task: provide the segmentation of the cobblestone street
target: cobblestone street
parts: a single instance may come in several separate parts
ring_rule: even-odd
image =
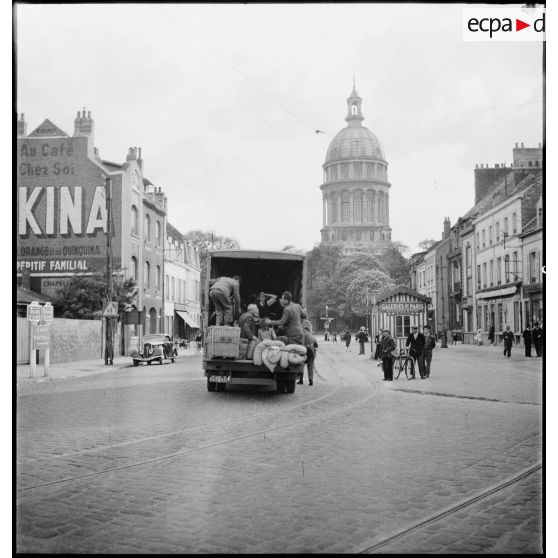
[[[181,356],[174,365],[119,369],[106,373],[17,385],[17,552],[152,553],[356,553],[542,553],[542,359],[521,357],[519,349],[507,360],[498,348],[461,345],[435,350],[430,380],[383,382],[381,370],[372,359],[345,352],[344,344],[321,343],[316,362],[318,373],[312,388],[305,383],[292,395],[278,394],[268,388],[242,389],[234,386],[221,393],[207,393],[199,356]]]

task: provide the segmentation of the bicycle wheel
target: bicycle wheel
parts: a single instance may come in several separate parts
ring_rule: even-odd
[[[393,367],[393,379],[398,379],[401,372],[401,368],[402,364],[401,358],[397,358],[394,360]]]
[[[409,358],[406,358],[404,364],[404,368],[405,374],[408,380],[413,379],[414,379],[414,361],[411,357],[407,357]]]

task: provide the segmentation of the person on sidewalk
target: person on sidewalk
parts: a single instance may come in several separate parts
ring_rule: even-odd
[[[424,370],[425,378],[430,378],[432,356],[432,352],[436,345],[436,341],[435,337],[431,332],[431,328],[427,325],[423,327],[423,333],[425,341],[424,348]]]
[[[535,326],[532,331],[532,341],[535,347],[536,354],[537,358],[542,356],[543,346],[543,330],[539,323],[540,322],[535,322]]]
[[[527,357],[531,357],[532,343],[532,334],[531,330],[530,325],[531,324],[527,323],[526,327],[522,334],[524,341],[525,356]]]
[[[375,360],[379,360],[381,355],[381,329],[376,335],[374,340],[376,344],[375,350],[374,357]]]
[[[418,326],[415,325],[411,327],[411,332],[407,338],[406,343],[406,347],[409,348],[409,354],[416,359],[421,380],[425,378],[424,359],[425,336],[418,331]],[[413,369],[413,380],[415,376],[415,373]]]
[[[351,334],[350,330],[348,328],[343,332],[342,337],[342,338],[345,342],[346,346],[346,352],[350,352]]]
[[[304,332],[303,337],[303,344],[307,350],[307,358],[306,363],[308,378],[309,387],[313,385],[313,380],[315,369],[314,365],[318,344],[316,339],[312,334],[311,324],[307,319],[303,323],[303,328]],[[298,375],[298,384],[303,384],[303,378],[304,368],[303,372]]]
[[[475,336],[475,340],[478,346],[484,345],[483,344],[483,337],[482,330],[479,328]]]
[[[503,331],[502,338],[503,336],[504,349],[503,354],[509,358],[511,357],[511,352],[512,346],[514,342],[514,336],[510,329],[510,325],[506,325],[506,330]]]
[[[359,355],[365,355],[365,343],[368,342],[368,337],[366,333],[365,328],[366,327],[362,326],[357,334],[355,338],[359,343]]]
[[[384,381],[393,381],[393,367],[394,355],[396,348],[395,340],[390,336],[390,330],[384,329],[381,344],[381,353],[382,365],[384,376]]]
[[[235,318],[235,312],[239,313],[241,304],[239,291],[240,279],[239,275],[231,277],[220,277],[214,282],[209,291],[209,297],[215,306],[216,318],[216,326],[232,326]],[[233,307],[233,301],[235,306]]]
[[[493,325],[490,325],[488,335],[488,341],[490,345],[494,345],[495,337],[495,329]]]

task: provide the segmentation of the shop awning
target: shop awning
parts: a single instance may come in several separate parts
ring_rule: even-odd
[[[183,319],[186,324],[193,328],[195,328],[199,329],[200,327],[190,316],[187,311],[180,311],[176,310],[176,313]]]
[[[512,286],[514,287],[510,287],[499,289],[494,290],[487,292],[477,294],[476,297],[478,299],[493,298],[507,296],[515,294],[517,291],[517,286]]]

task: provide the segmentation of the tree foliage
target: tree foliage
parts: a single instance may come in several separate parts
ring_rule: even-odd
[[[237,239],[229,237],[216,235],[214,231],[208,231],[194,230],[186,233],[183,238],[196,246],[199,252],[201,272],[200,276],[201,288],[204,288],[207,272],[207,256],[210,250],[235,249],[239,249],[240,245]]]
[[[353,312],[357,315],[365,315],[367,308],[370,308],[373,295],[381,295],[386,291],[393,288],[395,284],[391,278],[384,272],[378,269],[360,269],[351,274],[348,279],[348,285],[346,294],[346,298]]]
[[[102,271],[89,275],[74,275],[67,284],[56,291],[56,295],[54,305],[58,314],[65,318],[78,319],[96,319],[102,317],[103,302],[107,300],[107,289],[106,272]],[[116,271],[113,275],[113,300],[118,301],[120,313],[124,311],[125,306],[135,303],[137,295],[137,283],[132,279],[123,279]]]
[[[385,270],[397,286],[410,286],[410,264],[403,254],[408,248],[403,244],[398,242],[390,243],[388,248],[381,257],[380,260]]]
[[[417,245],[421,250],[422,251],[426,251],[430,249],[430,247],[434,245],[437,241],[434,239],[422,239]]]

